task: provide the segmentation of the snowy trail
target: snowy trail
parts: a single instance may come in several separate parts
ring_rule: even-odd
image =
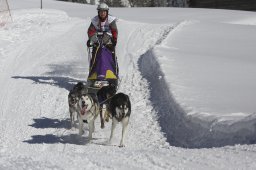
[[[61,12],[53,10],[47,10],[41,13],[37,10],[16,11],[14,16],[15,20],[14,25],[1,32],[0,35],[10,35],[5,46],[1,46],[0,53],[2,70],[0,80],[1,89],[0,94],[1,111],[0,128],[1,132],[0,145],[0,169],[121,169],[177,169],[227,169],[231,162],[238,168],[242,168],[246,165],[249,169],[255,166],[255,156],[254,152],[248,152],[241,146],[207,149],[188,149],[173,147],[168,144],[159,124],[157,112],[153,107],[151,97],[151,86],[140,71],[140,58],[154,47],[162,42],[176,25],[162,25],[138,23],[120,20],[119,25],[121,32],[117,51],[122,79],[119,90],[129,95],[132,103],[132,113],[124,148],[117,147],[121,134],[121,125],[117,126],[113,146],[106,143],[110,134],[110,123],[102,130],[98,119],[96,123],[96,131],[91,144],[87,142],[87,132],[79,138],[77,129],[73,131],[69,129],[69,118],[67,100],[68,90],[78,81],[84,81],[87,76],[88,64],[85,44],[86,36],[86,30],[90,20],[71,19]],[[220,163],[215,163],[220,160],[227,160]]]
[[[39,150],[47,153],[38,157],[44,157],[61,152],[58,154],[67,153],[68,158],[70,153],[78,153],[85,149],[89,152],[93,152],[97,149],[99,153],[95,155],[95,162],[102,153],[103,146],[106,153],[110,152],[114,154],[108,158],[115,157],[123,152],[117,146],[120,140],[121,130],[120,126],[117,128],[114,145],[109,148],[106,142],[109,136],[110,130],[110,122],[104,130],[99,129],[99,120],[96,124],[96,131],[92,144],[87,144],[87,132],[81,139],[77,134],[77,130],[73,131],[69,129],[68,111],[67,98],[68,90],[72,87],[72,83],[85,79],[87,70],[86,49],[79,44],[85,44],[76,36],[85,35],[85,29],[88,25],[89,21],[77,20],[72,21],[66,20],[56,24],[48,23],[42,30],[34,29],[40,33],[40,36],[34,36],[32,28],[26,28],[31,30],[31,36],[24,40],[18,36],[23,34],[17,33],[17,38],[20,38],[22,42],[12,43],[6,48],[6,54],[14,58],[6,61],[4,69],[6,75],[3,79],[8,81],[2,84],[5,89],[13,89],[2,96],[8,96],[9,98],[1,98],[4,107],[3,110],[2,123],[1,128],[4,136],[0,139],[7,139],[2,142],[3,148],[1,152],[7,152],[11,155],[16,152],[23,153],[22,159],[30,159],[36,162],[31,155],[27,158],[30,153],[35,153]],[[135,56],[130,56],[129,72],[123,74],[120,90],[131,95],[133,106],[131,121],[126,142],[128,147],[123,150],[138,149],[149,150],[146,148],[160,148],[169,146],[161,134],[159,127],[155,118],[151,114],[152,108],[145,98],[147,98],[147,91],[146,84],[141,81],[136,64],[139,55],[129,54]],[[129,37],[125,37],[127,42],[133,42],[132,38],[136,36],[137,31],[142,29],[145,25],[143,23],[141,26],[137,26],[135,30],[131,31]],[[55,14],[54,10],[46,14],[51,16]],[[63,27],[61,26],[69,21],[69,27]],[[128,44],[126,49],[128,54],[131,50]],[[122,24],[126,27],[130,24],[124,21]],[[127,163],[122,158],[122,164],[129,164],[128,158]],[[20,22],[24,21],[28,17],[23,17]],[[135,27],[135,22],[128,27]],[[120,63],[125,63],[120,56]],[[88,162],[94,164],[93,160],[89,159]],[[17,147],[12,148],[19,140]],[[151,42],[144,41],[145,44],[150,44]],[[153,163],[147,167],[154,167]],[[29,22],[35,22],[32,18]],[[12,105],[14,98],[16,103]],[[15,115],[17,114],[23,115],[22,117]],[[13,67],[6,67],[11,64]],[[55,29],[59,29],[57,34]],[[154,30],[150,32],[154,35]],[[16,50],[11,50],[15,46]],[[19,93],[19,97],[14,95]],[[129,55],[120,53],[120,55]],[[155,41],[154,37],[151,41]],[[6,113],[10,113],[9,117]],[[44,147],[40,147],[43,143]],[[75,30],[76,33],[71,33]],[[77,44],[81,46],[76,47]]]

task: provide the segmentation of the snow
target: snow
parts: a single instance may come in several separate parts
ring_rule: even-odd
[[[86,43],[87,37],[86,32],[92,17],[97,14],[94,6],[48,0],[43,1],[43,10],[39,9],[41,3],[33,0],[10,0],[9,4],[11,9],[13,22],[0,29],[0,136],[0,169],[255,169],[256,147],[256,110],[254,102],[256,97],[255,86],[256,60],[254,56],[256,52],[254,45],[256,41],[256,14],[252,12],[225,10],[174,8],[111,8],[110,13],[119,18],[118,24],[119,32],[117,51],[121,80],[118,91],[126,93],[130,96],[132,105],[132,113],[125,142],[126,147],[122,148],[118,147],[121,135],[121,125],[117,126],[113,144],[107,143],[110,133],[111,123],[107,123],[105,129],[100,129],[99,117],[96,123],[96,131],[93,135],[93,140],[90,144],[87,139],[88,129],[84,135],[79,137],[77,129],[71,131],[70,126],[67,99],[68,92],[77,81],[85,81],[88,74],[88,64]]]

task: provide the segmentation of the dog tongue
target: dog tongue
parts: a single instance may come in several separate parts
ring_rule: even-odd
[[[86,108],[87,110],[87,107],[83,107],[81,111],[81,115],[85,115],[87,112]]]

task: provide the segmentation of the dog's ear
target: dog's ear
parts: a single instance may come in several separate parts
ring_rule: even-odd
[[[96,95],[92,93],[93,94],[89,94],[91,97],[93,101],[93,102],[97,103],[98,101],[97,96]]]
[[[128,95],[126,95],[126,99],[128,103],[128,107],[131,108],[131,105],[130,100]]]
[[[109,85],[110,90],[112,94],[110,95],[115,95],[117,91],[116,89],[116,85],[112,83]]]
[[[71,89],[68,95],[69,96],[71,96],[74,92],[73,88],[72,91]]]
[[[112,83],[108,86],[115,88],[116,88],[116,85],[113,83]]]
[[[83,83],[82,82],[78,82],[77,85],[78,86],[83,86]]]
[[[77,87],[80,91],[84,86],[84,84],[82,82],[78,82],[77,85]]]

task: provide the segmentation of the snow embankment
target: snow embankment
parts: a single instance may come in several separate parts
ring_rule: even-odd
[[[150,90],[150,99],[158,115],[158,119],[163,132],[164,132],[170,145],[190,148],[215,147],[238,144],[252,144],[256,142],[256,114],[234,113],[228,113],[224,114],[207,112],[202,112],[206,107],[221,111],[221,107],[227,99],[229,110],[246,106],[253,106],[251,101],[248,103],[242,99],[236,105],[230,105],[235,100],[227,97],[231,93],[239,93],[243,97],[245,92],[248,97],[256,97],[246,93],[253,89],[241,89],[246,86],[241,82],[240,91],[233,90],[237,86],[227,87],[227,83],[232,84],[229,79],[233,75],[229,70],[234,63],[239,54],[234,55],[230,60],[227,68],[222,68],[221,73],[218,66],[214,68],[209,65],[207,65],[209,61],[215,61],[221,65],[223,60],[216,60],[217,57],[211,58],[203,56],[199,53],[207,49],[206,44],[201,44],[203,38],[199,36],[195,39],[191,38],[193,33],[182,30],[192,24],[194,30],[205,29],[206,32],[195,32],[195,35],[207,33],[208,25],[193,21],[183,21],[171,30],[167,38],[164,36],[159,38],[165,40],[143,54],[139,60],[139,68],[143,76],[148,81]],[[247,74],[254,74],[249,72],[243,74],[245,70],[235,67],[234,73],[241,73],[240,76],[236,74],[238,81],[242,79],[250,80],[251,84],[256,82]],[[230,49],[220,49],[212,55],[220,54],[221,57],[230,57],[225,55],[220,51],[227,51],[226,55]],[[251,51],[251,47],[241,47],[240,51],[244,51],[244,49],[249,49],[244,53],[249,59]],[[208,100],[209,97],[219,96],[220,101]],[[208,85],[207,82],[208,78],[213,79],[217,83]],[[215,89],[215,92],[207,91],[207,87],[212,85]],[[220,93],[226,88],[232,91],[224,96],[224,92]],[[222,73],[229,73],[226,78],[218,75]],[[227,28],[223,24],[213,23],[219,25],[215,27],[222,27]],[[206,77],[211,75],[210,72],[214,72],[218,73],[212,77]],[[192,46],[193,42],[186,43],[190,40],[198,42]],[[202,50],[195,51],[196,48],[201,46]],[[200,97],[204,93],[208,98]],[[224,36],[229,31],[224,29]],[[213,107],[213,103],[219,103],[220,104]],[[248,30],[252,33],[254,29],[250,28]],[[194,71],[201,68],[201,72]],[[235,45],[242,45],[235,42]],[[194,83],[198,86],[193,87]],[[216,31],[211,34],[215,35]],[[185,39],[184,43],[181,39]],[[233,48],[232,44],[229,48]],[[179,49],[183,50],[179,53]],[[232,83],[238,84],[236,81]],[[199,94],[191,94],[196,92]],[[229,29],[233,26],[228,26]],[[209,54],[209,51],[204,53]],[[209,36],[207,38],[214,38]],[[186,83],[181,84],[182,81]],[[195,90],[199,88],[199,91]]]

